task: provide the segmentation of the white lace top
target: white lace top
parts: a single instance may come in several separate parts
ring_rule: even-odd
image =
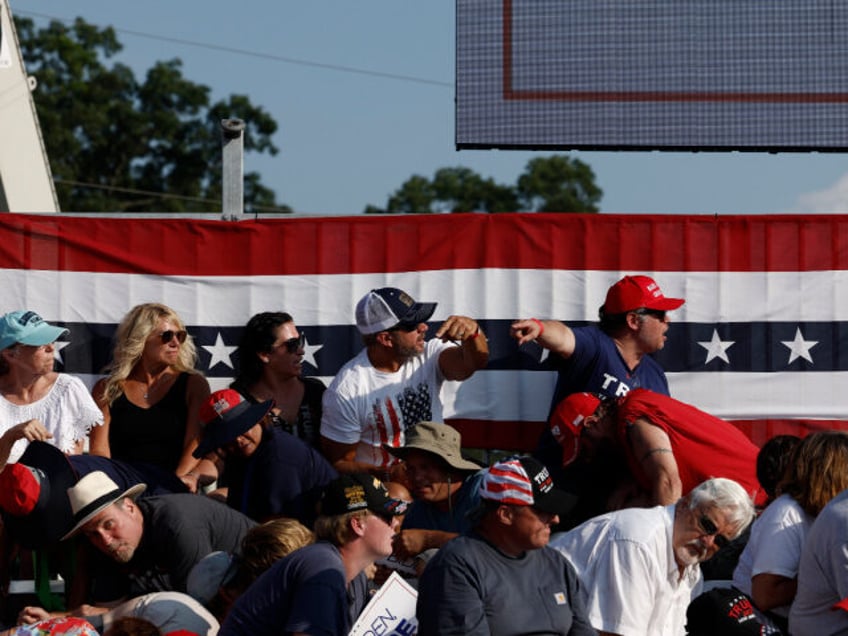
[[[31,419],[38,419],[53,436],[49,442],[64,452],[69,453],[73,451],[75,442],[85,438],[92,426],[103,424],[103,416],[84,384],[76,376],[60,373],[50,391],[42,398],[30,404],[24,405],[13,404],[0,395],[0,435],[16,425]],[[17,461],[23,453],[28,443],[24,438],[14,443],[8,462],[12,463]]]

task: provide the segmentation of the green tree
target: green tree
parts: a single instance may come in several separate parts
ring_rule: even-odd
[[[529,161],[524,172],[517,180],[517,193],[523,209],[528,210],[555,212],[597,212],[602,192],[595,182],[595,176],[590,166],[582,161],[564,156],[558,155],[545,158],[536,158]]]
[[[31,19],[16,18],[16,26],[27,71],[39,80],[34,98],[62,210],[76,211],[133,212],[144,211],[191,212],[220,210],[222,161],[220,119],[235,118],[245,120],[244,151],[275,154],[279,151],[270,139],[278,127],[273,118],[260,107],[254,106],[246,96],[236,95],[210,105],[210,88],[183,78],[179,59],[157,62],[140,82],[129,67],[119,63],[105,64],[122,49],[112,28],[101,29],[78,18],[70,27],[56,21],[38,30]],[[244,181],[245,209],[279,208],[283,213],[291,209],[277,204],[274,192],[262,184],[259,174],[248,171]]]
[[[431,180],[415,174],[389,197],[385,209],[370,205],[366,207],[365,213],[496,212],[524,211],[549,212],[597,212],[602,193],[595,181],[595,176],[590,166],[581,161],[564,156],[556,155],[549,157],[531,159],[514,185],[498,184],[492,178],[485,179],[467,167],[440,168]]]

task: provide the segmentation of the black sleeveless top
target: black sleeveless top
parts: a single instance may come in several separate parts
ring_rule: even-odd
[[[289,422],[275,415],[272,419],[274,425],[306,442],[314,448],[320,451],[320,426],[322,415],[322,398],[326,387],[320,379],[312,377],[300,377],[299,379],[304,385],[304,394],[300,403],[296,422]],[[247,387],[235,380],[230,386],[237,391],[248,401],[252,403],[258,403],[257,399],[252,395]]]
[[[187,412],[186,395],[189,373],[182,372],[168,392],[160,401],[146,409],[131,403],[123,393],[113,403],[110,408],[109,442],[112,459],[128,461],[142,461],[157,465],[169,471],[175,471],[182,454],[186,430]]]

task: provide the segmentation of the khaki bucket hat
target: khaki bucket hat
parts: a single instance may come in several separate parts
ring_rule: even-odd
[[[461,436],[459,432],[448,424],[428,421],[422,421],[406,430],[405,436],[406,440],[403,447],[394,447],[384,444],[383,449],[403,460],[409,450],[419,450],[432,453],[440,457],[452,468],[462,471],[477,471],[482,468],[475,463],[464,459],[461,454]]]

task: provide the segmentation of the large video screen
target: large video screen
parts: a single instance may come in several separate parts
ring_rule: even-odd
[[[838,151],[848,149],[848,2],[820,0],[457,0],[456,139],[457,148],[800,150]]]

